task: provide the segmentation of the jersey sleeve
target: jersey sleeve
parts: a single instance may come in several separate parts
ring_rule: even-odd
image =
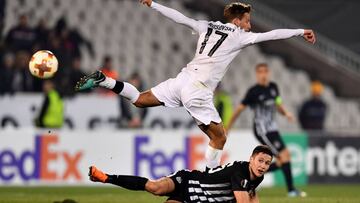
[[[241,175],[240,173],[238,173],[234,174],[231,178],[231,181],[232,191],[248,191],[247,184],[248,186],[248,180]]]
[[[276,83],[272,83],[272,85],[273,85],[276,92],[276,96],[280,96],[280,92],[277,84]]]
[[[189,27],[195,31],[199,33],[204,32],[202,31],[206,30],[208,22],[206,21],[200,21],[192,19],[184,15],[178,11],[174,9],[169,8],[162,5],[153,1],[151,5],[151,7],[155,10],[159,12],[163,15],[167,17],[177,23],[182,24]]]
[[[277,40],[286,39],[297,36],[303,36],[304,34],[304,30],[302,29],[277,29],[267,32],[263,33],[243,32],[240,34],[239,39],[239,46],[241,47],[245,47],[254,44],[266,41]]]
[[[247,106],[252,104],[254,99],[254,95],[252,89],[249,89],[246,94],[242,101],[241,100],[241,104],[245,105]]]
[[[256,39],[257,39],[257,33],[250,32],[246,32],[242,30],[240,30],[237,39],[237,48],[243,48],[249,45],[254,44]]]
[[[268,32],[262,33],[258,33],[256,34],[257,36],[254,42],[255,43],[263,42],[264,41],[277,40],[286,39],[297,36],[303,36],[304,34],[304,29],[276,29],[278,30],[273,30]]]
[[[258,178],[254,181],[253,182],[251,189],[251,190],[255,191],[255,190],[261,183],[264,179],[264,176],[260,177],[262,178]]]
[[[276,105],[281,105],[283,102],[282,97],[281,97],[279,89],[276,83],[272,83],[272,84],[274,88],[276,93],[275,100]]]
[[[236,173],[231,179],[232,191],[246,191],[250,194],[255,195],[256,188],[259,186],[262,181],[263,181],[264,177],[258,178],[255,180],[250,182],[249,180],[243,177],[240,173]]]

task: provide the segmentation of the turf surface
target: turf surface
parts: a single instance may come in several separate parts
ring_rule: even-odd
[[[143,192],[131,192],[113,187],[0,187],[0,203],[47,203],[60,202],[66,199],[70,199],[74,200],[78,203],[143,203],[157,203],[162,202],[166,199],[159,197],[154,197]],[[360,203],[360,185],[314,185],[303,188],[308,194],[308,198],[289,198],[285,197],[285,188],[264,188],[259,191],[260,201],[264,203],[296,203],[300,202],[313,203]]]

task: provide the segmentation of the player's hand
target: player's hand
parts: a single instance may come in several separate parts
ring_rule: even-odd
[[[313,31],[313,30],[306,29],[304,30],[304,34],[303,36],[306,41],[310,43],[315,44],[316,40],[316,37],[314,32]]]
[[[153,0],[140,0],[140,4],[141,3],[148,6],[149,7],[151,7],[152,1]]]
[[[295,118],[292,113],[288,112],[287,112],[285,116],[290,123],[294,123],[295,122]]]

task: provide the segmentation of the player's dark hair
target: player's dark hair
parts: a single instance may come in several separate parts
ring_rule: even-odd
[[[269,147],[266,145],[257,145],[259,146],[255,147],[252,153],[252,156],[254,156],[260,153],[262,153],[270,155],[272,157],[273,157],[273,153],[270,148],[271,147]]]
[[[260,63],[256,65],[255,68],[257,70],[262,67],[270,68],[269,67],[267,63]]]
[[[225,6],[224,12],[224,16],[227,22],[231,22],[233,19],[237,18],[241,19],[245,13],[250,13],[251,9],[251,5],[238,2],[234,2],[234,3],[229,4]]]

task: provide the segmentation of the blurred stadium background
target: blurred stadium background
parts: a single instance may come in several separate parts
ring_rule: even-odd
[[[184,109],[173,109],[155,108],[142,110],[136,109],[115,95],[101,90],[78,94],[73,91],[76,81],[82,76],[99,68],[117,79],[129,81],[140,89],[145,90],[177,74],[193,57],[197,38],[188,28],[175,24],[152,10],[140,5],[136,0],[0,0],[0,187],[0,202],[46,202],[65,199],[69,197],[79,198],[83,202],[127,202],[158,201],[144,196],[109,189],[98,194],[92,189],[67,187],[92,185],[86,178],[88,165],[95,164],[109,172],[142,175],[151,178],[161,177],[181,168],[204,168],[203,154],[207,139],[198,129]],[[289,124],[284,118],[278,118],[279,126],[292,153],[293,169],[297,185],[303,186],[310,196],[305,202],[359,202],[358,195],[353,192],[360,180],[360,66],[360,45],[358,24],[360,3],[356,1],[294,0],[244,1],[252,4],[255,10],[252,15],[253,31],[260,32],[276,28],[313,28],[319,37],[316,46],[308,45],[297,39],[265,43],[246,48],[233,62],[221,85],[218,96],[220,102],[223,96],[230,96],[231,103],[221,103],[223,116],[239,103],[248,87],[255,83],[254,67],[257,63],[266,62],[271,68],[273,80],[278,83],[285,104],[298,118],[297,124]],[[28,71],[28,62],[31,54],[40,49],[50,49],[59,59],[59,70],[52,82],[64,103],[63,116],[64,122],[59,129],[50,128],[42,121],[50,104],[44,102],[47,95],[43,90],[47,83],[31,76]],[[237,120],[236,130],[231,132],[224,161],[246,159],[256,142],[252,135],[252,113],[248,111]],[[230,1],[212,0],[196,0],[173,1],[168,0],[160,2],[196,19],[221,20],[223,6]],[[286,196],[281,193],[282,174],[267,174],[264,187],[265,202],[286,202],[290,200],[276,198]],[[44,185],[61,186],[64,195],[52,195]],[[82,199],[89,194],[97,194],[100,199]],[[332,191],[340,193],[324,200]],[[340,190],[343,184],[351,184],[348,189]],[[321,100],[322,105],[314,105],[314,100]],[[26,192],[27,186],[34,186],[33,190]],[[337,189],[329,185],[340,185]],[[15,188],[6,186],[24,186]]]

